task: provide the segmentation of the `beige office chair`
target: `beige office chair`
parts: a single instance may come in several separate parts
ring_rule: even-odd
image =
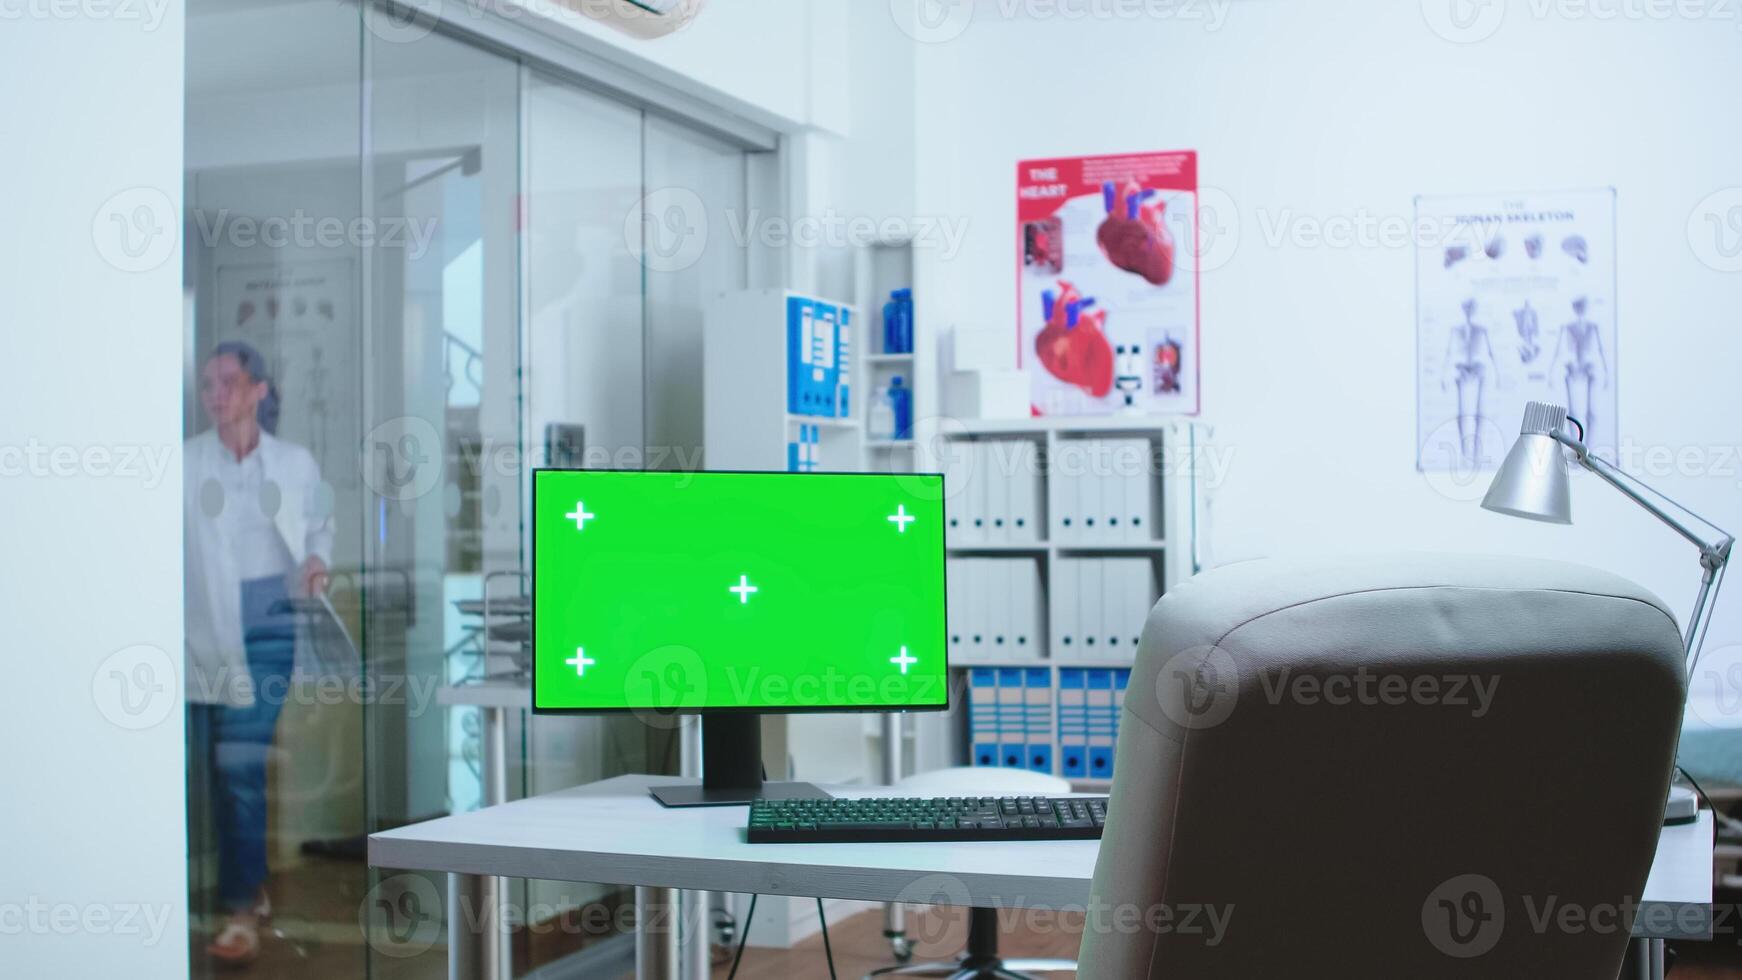
[[[1356,978],[1615,977],[1629,940],[1624,927],[1542,925],[1542,909],[1623,910],[1640,895],[1652,861],[1671,775],[1685,689],[1682,644],[1672,617],[1659,600],[1629,581],[1587,568],[1536,560],[1457,556],[1392,557],[1304,562],[1256,561],[1209,572],[1168,592],[1147,621],[1122,717],[1111,803],[1079,959],[1085,980],[1341,977]]]

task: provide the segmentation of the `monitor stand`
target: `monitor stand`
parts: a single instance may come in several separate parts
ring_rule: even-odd
[[[651,795],[668,808],[747,805],[757,799],[829,799],[828,794],[812,784],[799,782],[763,782],[761,756],[760,716],[753,713],[705,714],[702,719],[703,781],[701,785],[654,786],[650,788]]]

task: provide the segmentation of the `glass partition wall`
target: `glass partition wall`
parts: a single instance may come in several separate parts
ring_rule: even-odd
[[[701,465],[701,314],[708,296],[748,285],[746,243],[718,233],[746,211],[748,153],[555,71],[377,8],[325,0],[191,0],[188,19],[187,278],[190,949],[196,977],[245,967],[252,976],[445,977],[444,917],[454,915],[442,877],[368,871],[362,842],[368,832],[631,771],[678,772],[680,732],[630,717],[532,719],[516,709],[491,715],[489,692],[524,663],[528,471],[536,465],[675,468]],[[508,974],[556,965],[604,976],[627,957],[628,893],[614,887],[552,882],[505,882]],[[700,235],[674,254],[643,253],[650,222],[680,221]]]

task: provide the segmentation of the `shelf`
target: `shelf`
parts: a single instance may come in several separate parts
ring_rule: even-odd
[[[897,354],[873,354],[866,356],[865,361],[870,364],[895,364],[913,362],[915,354],[909,353],[899,353]]]
[[[1050,547],[1044,542],[1016,543],[946,543],[946,551],[953,554],[1007,554],[1011,553],[1026,554],[1045,554]]]
[[[1131,669],[1134,665],[1133,659],[1117,660],[1060,660],[1046,656],[1040,657],[973,660],[951,660],[948,665],[949,670],[984,668],[1016,668],[1057,667],[1061,669]]]
[[[1165,541],[1145,541],[1141,542],[1088,542],[1057,544],[1051,546],[1054,552],[1084,553],[1161,553],[1167,550]]]
[[[1019,419],[986,419],[961,421],[960,426],[939,432],[946,437],[968,437],[990,435],[1043,435],[1049,433],[1065,435],[1088,435],[1144,433],[1160,434],[1168,432],[1178,422],[1189,422],[1190,418],[1169,416],[1140,416],[1134,417],[1106,416],[1102,417],[1048,417]]]
[[[865,441],[865,448],[869,450],[885,450],[889,451],[902,450],[911,450],[915,448],[915,441],[910,439],[884,440],[874,439]]]
[[[946,542],[946,550],[953,554],[1002,553],[1132,554],[1163,554],[1167,549],[1165,541],[1144,541],[1140,542],[1087,542],[1063,544],[1044,542],[1006,542],[990,543]]]
[[[821,428],[858,430],[859,426],[858,420],[851,417],[846,418],[799,415],[787,413],[786,417],[789,422],[793,423],[814,425]]]

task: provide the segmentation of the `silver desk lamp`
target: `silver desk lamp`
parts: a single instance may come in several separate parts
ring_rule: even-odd
[[[1698,548],[1702,575],[1700,590],[1685,630],[1686,666],[1690,682],[1704,641],[1712,608],[1734,540],[1729,534],[1591,453],[1584,444],[1582,427],[1562,407],[1533,401],[1526,406],[1521,435],[1507,455],[1481,504],[1486,509],[1517,517],[1557,524],[1572,524],[1568,471],[1563,447],[1572,452],[1572,458],[1652,514]],[[1697,800],[1692,790],[1678,782],[1673,786],[1666,810],[1667,823],[1691,821],[1697,814]],[[1568,423],[1581,429],[1577,438],[1568,432]]]

